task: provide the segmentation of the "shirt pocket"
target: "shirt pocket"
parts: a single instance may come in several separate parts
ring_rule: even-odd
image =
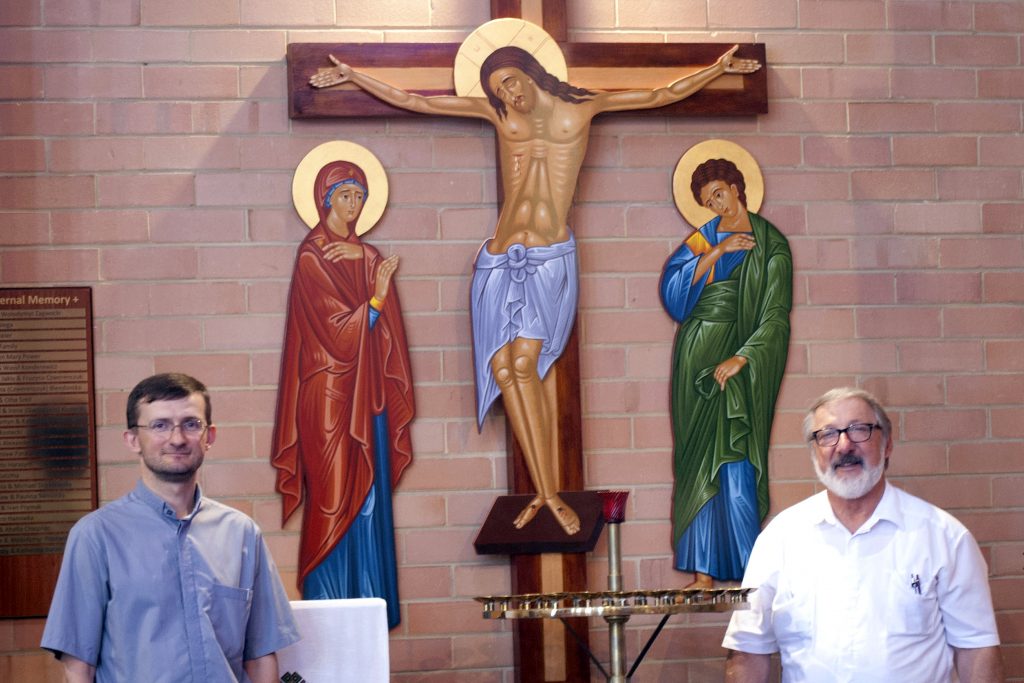
[[[931,633],[937,628],[939,618],[937,590],[937,576],[921,571],[893,570],[889,580],[886,624],[891,635],[919,635]]]
[[[244,647],[253,590],[214,583],[211,587],[211,597],[209,616],[217,639],[226,656],[230,659],[241,656]]]
[[[814,615],[815,603],[813,592],[808,590],[799,592],[780,592],[773,603],[772,610],[773,630],[777,641],[781,644],[809,640],[813,632],[812,622]]]

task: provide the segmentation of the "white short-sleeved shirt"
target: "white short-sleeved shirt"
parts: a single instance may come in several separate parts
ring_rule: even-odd
[[[940,683],[952,677],[952,648],[980,648],[999,644],[984,560],[972,535],[958,520],[942,510],[888,484],[872,517],[853,535],[836,519],[824,491],[780,513],[757,538],[742,585],[759,589],[751,594],[751,609],[734,612],[722,645],[727,648],[761,655],[780,651],[784,683],[854,682],[859,683]]]

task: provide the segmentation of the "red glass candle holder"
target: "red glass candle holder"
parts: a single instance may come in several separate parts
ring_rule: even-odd
[[[620,523],[624,521],[625,517],[625,506],[629,491],[619,491],[603,490],[598,492],[602,500],[602,512],[605,523]]]

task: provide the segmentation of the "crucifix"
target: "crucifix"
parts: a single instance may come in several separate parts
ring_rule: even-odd
[[[543,280],[572,279],[573,294],[534,316],[572,321],[575,313],[575,242],[566,222],[592,119],[598,113],[641,109],[653,113],[738,114],[764,111],[764,96],[763,45],[743,46],[744,57],[722,45],[562,44],[570,83],[540,84],[551,76],[516,53],[494,50],[480,68],[480,82],[489,98],[451,96],[453,45],[289,45],[290,103],[292,117],[405,115],[409,112],[487,118],[497,129],[499,176],[504,197],[495,237],[481,251],[474,280],[474,348],[481,346],[476,301],[482,258],[495,261],[485,268],[508,269],[513,261],[532,261],[532,268],[545,270]],[[540,368],[549,338],[533,329],[477,358],[478,395],[489,385],[503,397],[511,431],[510,488],[528,501],[511,524],[523,528],[545,507],[568,537],[580,532],[580,514],[557,492],[583,489],[580,428],[578,346],[568,323],[556,342],[558,362],[551,369],[522,371],[523,367]],[[587,660],[557,633],[557,624],[517,624],[517,667],[520,680],[559,681],[587,679]],[[576,553],[513,554],[513,588],[518,592],[550,592],[586,589],[585,556],[578,548]],[[565,39],[564,2],[496,2],[492,2],[493,16],[523,15]],[[305,83],[310,80],[318,86],[340,85],[338,90],[314,90]],[[325,55],[331,54],[335,65],[324,70]],[[586,635],[586,620],[572,631]],[[571,314],[561,310],[564,300],[571,304]],[[492,284],[479,286],[486,295]]]

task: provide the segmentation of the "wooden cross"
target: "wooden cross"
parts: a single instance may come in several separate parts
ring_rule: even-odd
[[[406,110],[394,108],[351,84],[316,90],[307,83],[311,75],[329,66],[328,53],[358,70],[401,89],[424,95],[454,94],[453,66],[460,44],[289,44],[288,48],[289,117],[308,118],[419,116]],[[559,43],[569,69],[568,82],[576,86],[600,90],[650,89],[662,86],[715,61],[730,45],[724,44],[568,43],[565,0],[491,0],[492,18],[521,18],[543,27]],[[518,682],[590,681],[587,655],[554,620],[516,620],[515,658]],[[584,488],[583,473],[578,342],[575,329],[563,354],[553,368],[558,389],[559,490],[576,491]],[[662,108],[625,112],[634,116],[726,116],[759,114],[767,111],[766,68],[750,75],[722,75],[709,86],[679,102]],[[587,590],[585,553],[512,554],[512,592],[517,593],[566,592]],[[510,494],[533,494],[533,490],[520,447],[508,428],[508,462]],[[764,44],[743,44],[736,56],[765,61]],[[587,619],[574,619],[569,624],[586,645],[588,630]]]

